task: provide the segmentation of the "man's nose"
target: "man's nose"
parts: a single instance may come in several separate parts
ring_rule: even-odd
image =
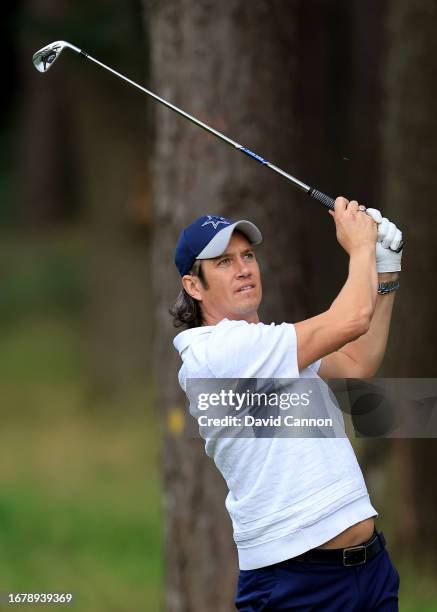
[[[238,264],[237,276],[240,277],[245,277],[250,276],[250,270],[248,265],[246,261],[244,260],[240,260]]]

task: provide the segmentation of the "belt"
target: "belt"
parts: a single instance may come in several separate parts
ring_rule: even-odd
[[[375,529],[374,533],[369,540],[360,545],[336,549],[313,549],[289,560],[291,562],[299,562],[322,563],[344,566],[353,566],[362,565],[374,557],[385,548],[386,541],[382,532],[379,532]]]

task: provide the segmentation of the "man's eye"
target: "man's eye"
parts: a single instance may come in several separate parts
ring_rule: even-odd
[[[221,260],[220,261],[218,265],[220,265],[227,264],[230,260],[230,258],[225,258]]]
[[[252,253],[247,253],[246,255],[245,253],[245,258],[250,260],[254,259],[254,254]]]

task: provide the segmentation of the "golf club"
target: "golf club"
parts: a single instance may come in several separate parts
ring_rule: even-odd
[[[142,86],[94,58],[84,51],[73,45],[65,41],[57,41],[47,45],[36,52],[33,56],[33,61],[34,65],[38,71],[43,73],[48,71],[60,55],[64,49],[68,49],[80,55],[84,58],[94,63],[150,96],[157,101],[212,134],[219,138],[243,153],[256,160],[260,163],[279,174],[287,179],[311,197],[321,203],[329,209],[334,210],[334,204],[335,200],[322,192],[306,184],[290,174],[284,171],[270,162],[216,130]],[[403,247],[402,243],[398,251]]]

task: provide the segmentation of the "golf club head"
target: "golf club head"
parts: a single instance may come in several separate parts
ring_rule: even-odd
[[[69,48],[74,51],[80,53],[80,49],[65,41],[57,41],[47,45],[36,52],[33,56],[33,63],[36,69],[40,72],[47,72],[65,48]]]

